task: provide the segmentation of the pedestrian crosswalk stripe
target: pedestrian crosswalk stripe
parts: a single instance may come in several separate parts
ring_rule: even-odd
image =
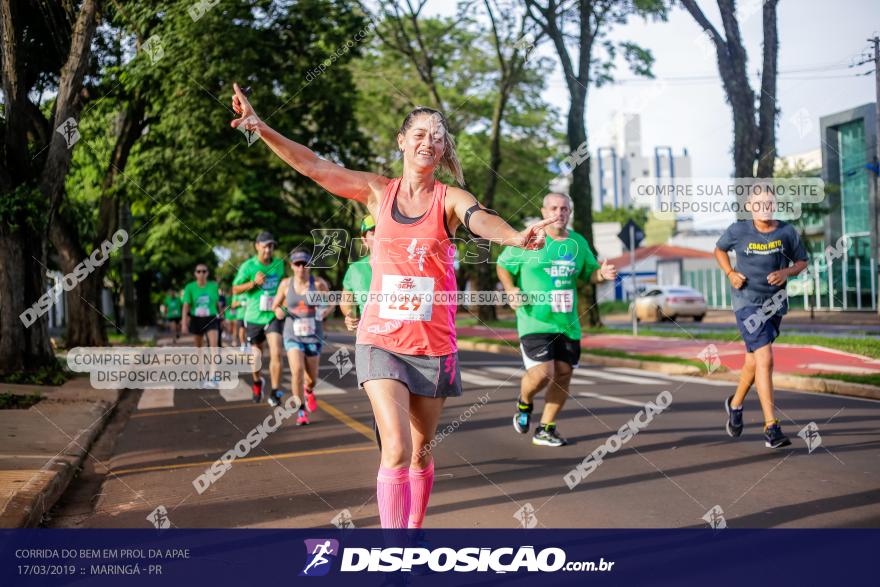
[[[144,389],[138,403],[137,410],[143,410],[174,407],[174,389],[169,388],[165,389]]]
[[[667,381],[641,376],[637,377],[608,372],[603,370],[594,370],[585,371],[578,373],[580,375],[613,381],[645,385],[663,385],[668,383]]]
[[[518,378],[505,381],[503,378],[492,378],[481,375],[469,369],[463,369],[461,372],[461,377],[463,382],[480,387],[490,387],[495,388],[505,386],[519,385],[520,380]]]
[[[224,400],[228,402],[250,400],[253,398],[253,393],[248,384],[243,381],[239,381],[238,385],[232,389],[220,389],[219,391]]]
[[[580,392],[577,396],[584,397],[588,397],[621,404],[639,407],[644,407],[646,403],[627,399],[614,397],[601,394],[585,392]]]
[[[324,380],[319,380],[314,390],[317,397],[328,395],[342,395],[348,393],[345,389],[343,389]]]
[[[497,367],[491,367],[486,370],[493,372],[513,377],[518,382],[525,373],[525,368]],[[580,373],[576,371],[573,374],[571,382],[575,385],[593,385],[595,382],[584,376],[588,376],[590,373]]]
[[[683,376],[664,374],[660,374],[652,373],[652,376],[669,380],[706,385],[722,387],[737,386],[737,381],[718,381],[695,376]],[[645,372],[637,369],[625,368],[609,368],[608,371],[612,371],[618,373],[632,374],[637,375]]]

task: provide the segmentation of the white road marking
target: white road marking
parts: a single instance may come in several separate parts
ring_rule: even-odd
[[[143,410],[165,408],[174,406],[174,389],[168,388],[166,389],[145,389],[142,393],[137,408],[139,410]]]
[[[492,367],[485,370],[492,372],[508,376],[512,376],[518,381],[521,379],[525,372],[525,368],[499,367]],[[576,369],[572,377],[572,385],[590,385],[595,384],[595,381],[585,378],[586,373],[579,373]]]
[[[737,383],[732,381],[727,381],[713,380],[695,376],[661,374],[652,372],[652,376],[668,380],[679,381],[704,385],[724,387],[737,385]],[[646,373],[640,369],[625,368],[610,368],[607,370],[616,372],[636,375]]]
[[[463,382],[480,387],[489,387],[493,388],[513,386],[519,386],[520,382],[520,378],[513,378],[506,380],[500,377],[493,378],[478,374],[480,371],[476,372],[471,369],[466,369],[461,371],[461,377]]]
[[[317,397],[327,395],[343,395],[348,393],[346,390],[330,383],[322,379],[317,382],[314,392]]]
[[[663,385],[668,382],[654,378],[641,376],[637,377],[613,373],[610,373],[604,370],[594,370],[576,371],[576,374],[583,376],[628,383],[644,385]]]
[[[232,389],[220,389],[219,392],[225,401],[230,402],[249,400],[253,399],[252,391],[249,385],[243,381],[239,381],[238,385]]]
[[[622,398],[618,398],[600,394],[585,392],[580,392],[577,396],[584,397],[588,397],[621,404],[639,407],[644,407],[646,403]]]

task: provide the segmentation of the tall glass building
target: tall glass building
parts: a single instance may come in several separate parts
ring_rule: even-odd
[[[880,256],[880,240],[878,236],[878,215],[880,211],[877,188],[878,163],[876,156],[876,106],[872,103],[820,118],[822,146],[823,179],[826,185],[828,216],[825,222],[825,247],[834,247],[844,235],[846,245],[839,258],[831,260],[830,266],[828,256],[814,250],[812,263],[818,264],[822,283],[818,283],[819,304],[835,309],[876,309],[878,281],[878,260]]]

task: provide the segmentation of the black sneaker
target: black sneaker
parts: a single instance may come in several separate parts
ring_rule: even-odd
[[[528,432],[530,425],[530,416],[533,410],[533,404],[527,404],[519,400],[517,402],[517,412],[513,418],[513,426],[516,431],[521,434],[525,434]]]
[[[535,445],[558,447],[567,444],[567,440],[559,435],[555,425],[539,425],[532,439],[532,443]]]
[[[253,399],[254,403],[258,403],[262,402],[265,385],[265,380],[262,379],[258,382],[254,382],[252,385],[252,389]]]
[[[267,397],[267,401],[271,407],[276,407],[281,405],[282,400],[284,393],[281,389],[276,389],[270,393]]]
[[[734,396],[732,395],[725,400],[725,409],[728,415],[726,426],[727,434],[732,437],[738,437],[741,435],[743,428],[743,407],[741,406],[735,409],[730,406],[731,402]]]
[[[783,433],[777,421],[769,426],[766,427],[764,435],[765,441],[765,446],[768,448],[778,449],[790,445],[791,441]]]

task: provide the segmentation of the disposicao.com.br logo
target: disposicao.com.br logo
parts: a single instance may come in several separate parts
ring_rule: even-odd
[[[410,572],[416,567],[425,567],[434,573],[453,572],[492,572],[496,573],[573,571],[592,572],[610,572],[615,562],[602,559],[598,561],[566,561],[566,553],[562,548],[552,547],[536,550],[534,546],[526,545],[517,548],[505,547],[496,548],[480,547],[449,548],[398,547],[374,548],[349,547],[342,550],[339,572]],[[325,576],[331,569],[333,560],[340,554],[338,541],[330,539],[311,539],[305,541],[307,556],[306,564],[300,576]]]

